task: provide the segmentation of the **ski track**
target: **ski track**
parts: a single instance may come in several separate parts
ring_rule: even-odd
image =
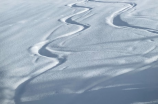
[[[114,3],[121,4],[125,4],[129,5],[129,6],[122,8],[122,9],[115,12],[109,17],[106,18],[106,23],[110,25],[111,26],[118,28],[126,28],[124,27],[128,28],[131,28],[145,30],[149,32],[158,34],[158,30],[153,29],[144,27],[137,26],[131,25],[121,19],[121,14],[122,14],[129,11],[130,10],[134,9],[137,5],[136,3],[130,2],[107,2],[101,1],[89,0],[87,0],[92,2],[107,3]]]
[[[72,3],[74,4],[68,4],[67,6],[71,8],[73,7],[76,8],[83,8],[84,10],[71,15],[63,18],[61,19],[59,19],[59,21],[66,24],[70,24],[78,26],[79,28],[78,30],[71,32],[67,34],[65,34],[54,39],[50,41],[49,38],[49,37],[53,32],[51,32],[51,34],[45,37],[45,40],[39,43],[38,43],[28,49],[30,50],[33,55],[33,56],[44,57],[51,59],[54,61],[54,65],[53,66],[51,65],[48,69],[47,67],[41,70],[39,70],[31,74],[30,77],[26,78],[23,82],[22,81],[16,89],[14,100],[16,104],[18,104],[22,101],[20,101],[21,96],[24,92],[25,86],[31,81],[42,74],[43,74],[49,70],[50,70],[60,65],[66,61],[67,59],[67,57],[64,53],[62,56],[58,54],[58,51],[54,51],[56,50],[53,51],[57,53],[53,53],[47,49],[47,47],[50,43],[54,43],[52,42],[61,38],[67,37],[79,32],[83,31],[90,27],[89,25],[82,24],[72,20],[72,17],[76,15],[81,14],[85,12],[90,11],[92,8],[80,6],[77,6],[76,3]],[[55,30],[56,30],[55,28],[54,32]]]
[[[56,40],[63,39],[71,36],[77,33],[84,31],[89,28],[90,28],[90,25],[84,24],[83,24],[72,19],[72,17],[73,17],[80,14],[88,12],[90,12],[93,8],[82,6],[81,6],[76,5],[83,2],[87,2],[106,3],[112,3],[121,4],[125,4],[129,5],[115,12],[109,17],[106,18],[106,23],[111,26],[115,28],[131,28],[144,30],[149,32],[158,34],[158,32],[157,30],[144,27],[134,26],[127,23],[122,20],[121,19],[121,14],[127,12],[137,6],[137,4],[136,3],[128,2],[109,2],[90,0],[85,0],[87,1],[83,1],[66,5],[67,6],[71,8],[82,8],[83,10],[81,11],[57,20],[64,24],[69,25],[73,25],[78,27],[78,30],[72,31],[66,34],[64,34],[52,40],[49,39],[49,38],[53,33],[55,31],[61,27],[62,26],[60,26],[55,29],[45,37],[43,41],[36,44],[28,49],[33,55],[37,57],[34,62],[36,65],[37,60],[41,57],[44,57],[49,59],[52,60],[52,64],[44,68],[37,70],[39,71],[34,72],[29,76],[19,83],[19,84],[16,89],[14,100],[16,104],[20,104],[21,101],[20,100],[21,96],[24,92],[24,90],[27,84],[31,82],[34,79],[52,69],[66,62],[68,55],[74,50],[67,50],[70,52],[65,52],[61,50],[50,50],[48,47],[49,44],[53,44]],[[158,58],[156,56],[152,58],[145,61],[147,64],[157,61]],[[102,80],[94,84],[88,86],[85,90],[89,90],[98,84],[106,80]],[[156,48],[156,46],[153,47],[145,52],[144,51],[144,55],[147,54]],[[93,14],[89,16],[88,16],[85,18],[84,19],[91,17]],[[58,47],[54,47],[54,49],[56,48],[57,49],[61,48],[60,46]],[[60,44],[63,45],[64,43]],[[116,22],[119,21],[119,23]],[[88,14],[90,13],[86,13]]]

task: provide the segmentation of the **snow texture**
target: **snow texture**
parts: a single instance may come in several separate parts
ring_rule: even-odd
[[[77,0],[0,0],[0,104],[158,104],[158,80],[157,82],[158,75],[158,0]]]

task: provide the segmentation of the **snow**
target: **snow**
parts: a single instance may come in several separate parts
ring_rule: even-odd
[[[158,104],[158,84],[157,80],[158,74],[158,17],[158,13],[157,0],[132,0],[64,0],[44,0],[13,0],[0,0],[0,59],[0,104]]]

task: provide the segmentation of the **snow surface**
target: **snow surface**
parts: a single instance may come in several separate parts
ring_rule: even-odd
[[[0,0],[0,104],[158,104],[158,33],[158,0],[95,0],[30,0]]]

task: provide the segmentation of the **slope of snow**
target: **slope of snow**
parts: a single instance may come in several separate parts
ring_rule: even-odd
[[[158,74],[158,14],[157,0],[132,0],[67,0],[44,0],[15,0],[14,2],[11,0],[0,0],[0,59],[0,104],[158,104],[158,84],[157,80]]]

